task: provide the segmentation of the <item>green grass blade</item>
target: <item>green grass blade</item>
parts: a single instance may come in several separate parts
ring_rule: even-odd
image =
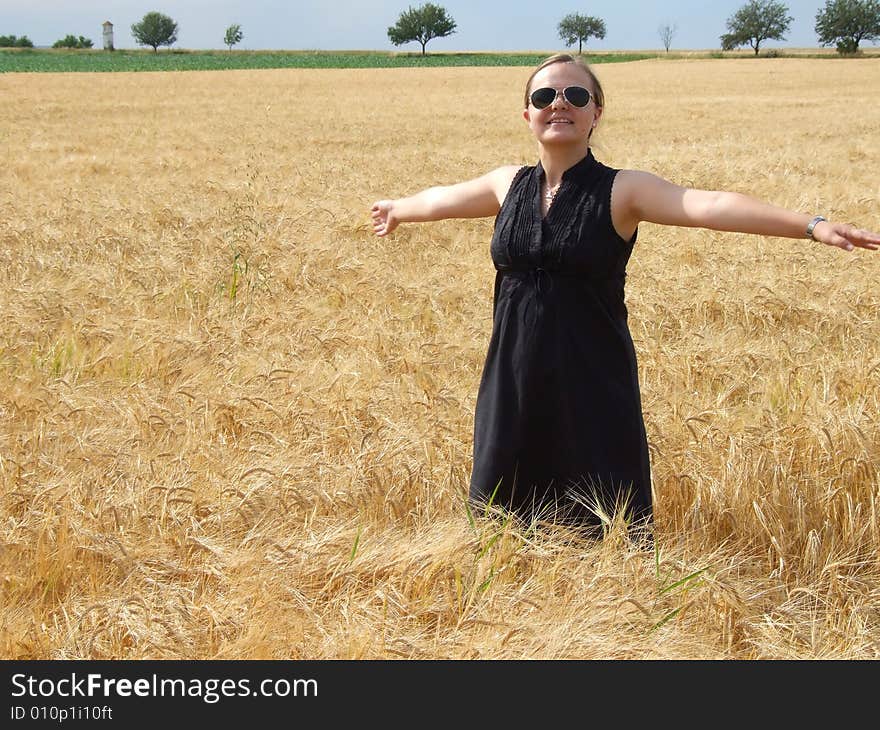
[[[361,528],[359,525],[352,549],[350,555],[349,564],[351,564],[355,558],[357,551],[361,534]]]
[[[698,576],[708,570],[708,567],[697,571],[679,580],[672,584],[661,589],[658,593],[661,595],[668,592]]]
[[[657,622],[649,629],[649,634],[662,626],[673,618],[681,611],[683,607],[679,607],[669,613]]]

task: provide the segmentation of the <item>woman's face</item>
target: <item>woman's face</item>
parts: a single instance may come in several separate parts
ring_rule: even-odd
[[[567,102],[561,93],[558,93],[553,103],[543,109],[537,109],[531,103],[525,108],[523,115],[538,142],[546,146],[559,145],[586,144],[590,133],[601,116],[602,109],[597,107],[595,101],[595,90],[588,74],[576,64],[561,62],[550,65],[540,70],[535,76],[530,86],[529,93],[539,88],[548,87],[561,91],[568,86],[580,86],[588,89],[593,97],[585,107],[581,108],[576,107]]]

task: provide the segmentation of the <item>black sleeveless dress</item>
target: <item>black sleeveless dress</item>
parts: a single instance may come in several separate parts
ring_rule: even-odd
[[[496,269],[493,330],[479,389],[474,424],[473,461],[469,498],[474,505],[502,505],[527,521],[535,518],[598,525],[597,510],[609,515],[625,506],[634,520],[650,519],[652,507],[648,448],[642,413],[635,349],[629,332],[624,297],[625,270],[637,236],[626,242],[615,232],[610,215],[611,186],[618,171],[597,161],[591,152],[566,172],[546,218],[542,216],[541,195],[544,172],[540,163],[519,170],[496,218],[490,251]]]

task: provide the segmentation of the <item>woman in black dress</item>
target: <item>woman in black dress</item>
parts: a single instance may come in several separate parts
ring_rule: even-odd
[[[376,201],[371,209],[374,233],[385,237],[402,222],[496,216],[491,253],[496,270],[493,330],[476,404],[470,501],[478,505],[498,504],[528,522],[538,518],[592,526],[624,509],[631,525],[651,521],[652,507],[649,455],[641,408],[636,356],[628,328],[624,292],[626,266],[642,222],[813,240],[850,251],[856,247],[877,250],[880,235],[812,215],[786,210],[737,193],[684,188],[644,171],[610,169],[594,157],[589,141],[603,113],[603,91],[597,78],[581,59],[559,53],[540,64],[526,83],[523,115],[538,143],[538,163],[533,166],[503,166],[471,181],[428,189],[406,198]]]

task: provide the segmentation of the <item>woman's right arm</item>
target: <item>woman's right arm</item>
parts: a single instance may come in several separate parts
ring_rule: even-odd
[[[382,237],[390,233],[401,223],[435,221],[450,218],[466,218],[487,217],[496,215],[520,166],[513,165],[498,168],[475,179],[451,185],[431,187],[411,196],[398,199],[379,200],[372,205],[371,214],[375,234]]]

